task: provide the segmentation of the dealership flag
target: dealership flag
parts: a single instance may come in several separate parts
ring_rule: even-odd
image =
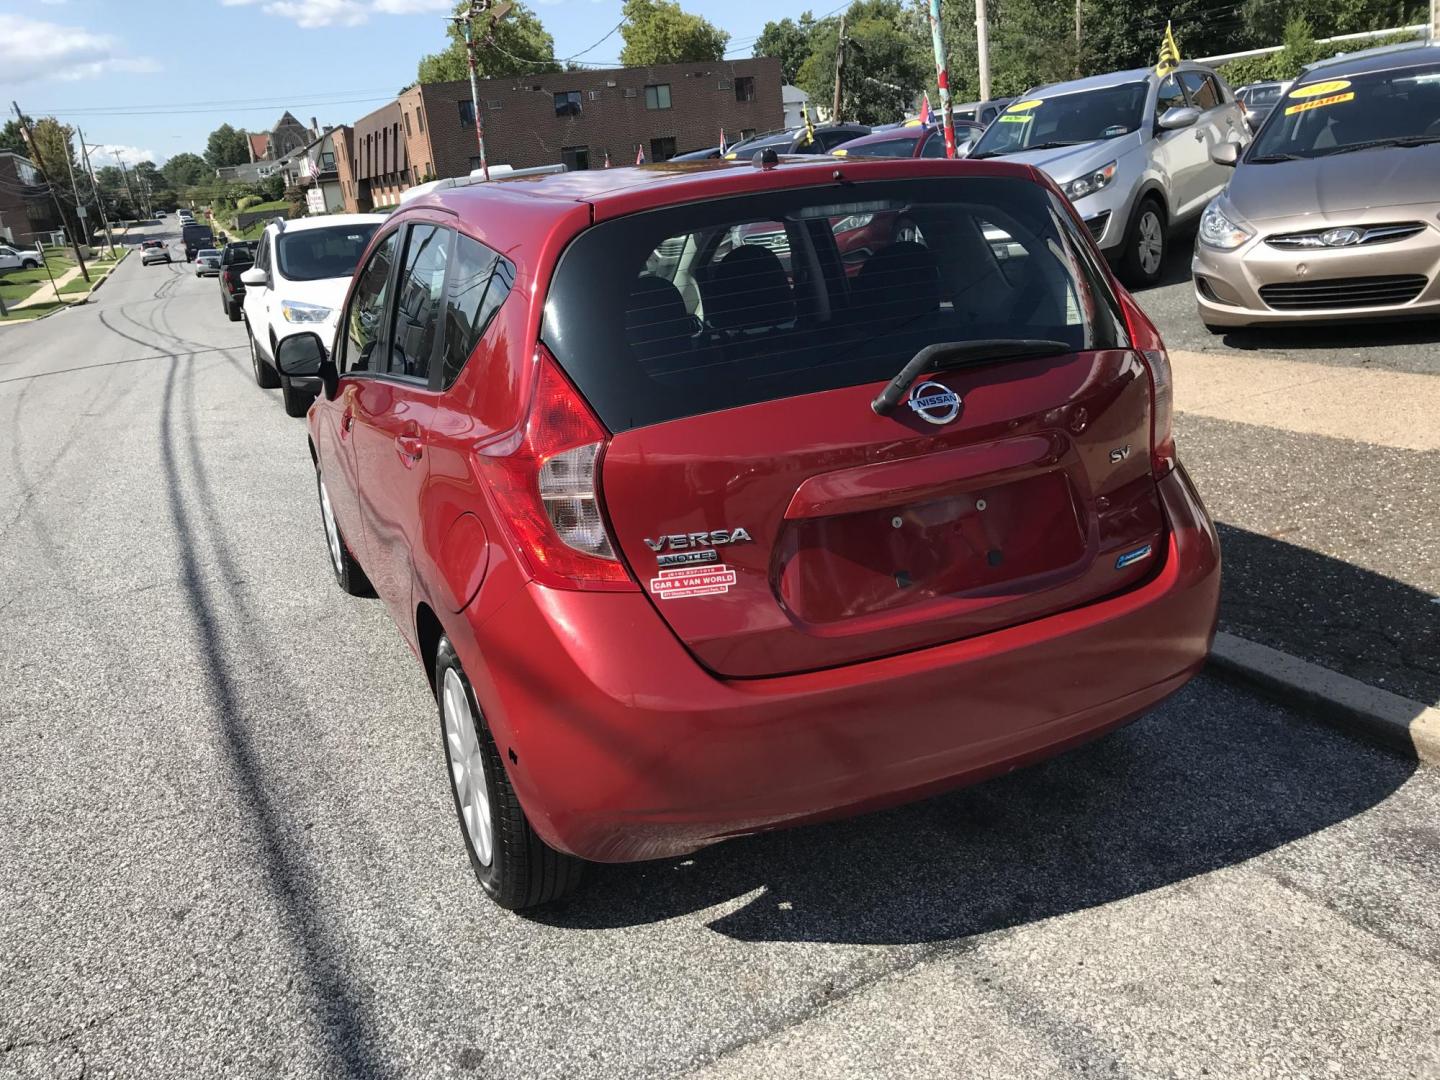
[[[605,152],[604,161],[604,168],[611,168],[611,163],[608,148]]]
[[[919,116],[919,121],[922,126],[928,126],[932,121],[932,116],[931,105],[928,96],[928,90],[923,94],[922,104]]]
[[[636,156],[635,165],[642,165],[646,163],[644,152],[643,144],[641,145],[637,145],[637,154]]]
[[[720,130],[720,135],[719,154],[723,157],[727,150],[727,143],[723,126]]]
[[[1156,75],[1163,77],[1173,71],[1181,61],[1180,51],[1168,20],[1159,55],[1159,60],[1155,68]]]
[[[802,112],[806,134],[805,145],[812,145],[815,141],[815,131],[813,123],[810,116],[808,105],[802,105]]]

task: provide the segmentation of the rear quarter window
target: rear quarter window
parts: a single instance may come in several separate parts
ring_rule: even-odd
[[[1040,338],[1064,341],[1074,350],[1110,348],[1123,341],[1112,292],[1077,240],[1068,213],[1037,184],[987,178],[873,183],[769,193],[653,211],[601,223],[577,237],[562,256],[549,288],[542,331],[544,342],[612,432],[773,399],[889,379],[922,348],[934,343],[995,338]]]

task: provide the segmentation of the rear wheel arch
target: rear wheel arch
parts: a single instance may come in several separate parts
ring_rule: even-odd
[[[433,693],[436,689],[435,682],[435,671],[440,639],[446,635],[438,616],[428,603],[422,602],[417,607],[415,617],[416,642],[427,679]]]

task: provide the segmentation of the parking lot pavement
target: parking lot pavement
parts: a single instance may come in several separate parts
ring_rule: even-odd
[[[1174,247],[1166,266],[1167,285],[1137,294],[1175,356],[1177,438],[1181,454],[1221,531],[1223,556],[1221,627],[1428,705],[1440,704],[1440,466],[1440,324],[1267,332],[1250,337],[1211,338],[1198,321],[1189,290],[1189,238]]]
[[[731,842],[687,859],[595,870],[578,896],[527,919],[496,910],[471,880],[446,791],[436,721],[421,672],[378,603],[342,596],[328,576],[303,428],[252,382],[239,325],[223,320],[214,281],[129,259],[92,304],[5,332],[0,363],[0,915],[0,1077],[354,1076],[577,1077],[936,1075],[1435,1077],[1440,1060],[1440,777],[1206,677],[1136,724],[1060,759],[949,796],[853,821]]]

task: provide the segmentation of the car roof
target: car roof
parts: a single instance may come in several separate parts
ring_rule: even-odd
[[[575,212],[588,203],[591,221],[692,202],[801,187],[835,185],[838,180],[868,181],[970,175],[1035,180],[1041,175],[1030,165],[1003,162],[905,158],[838,159],[828,155],[782,155],[774,169],[760,169],[749,160],[678,162],[577,171],[514,179],[505,178],[432,192],[404,208],[406,214],[428,208],[451,212],[484,233],[503,239]]]
[[[935,126],[926,127],[918,124],[901,124],[901,125],[883,130],[877,130],[849,141],[836,148],[837,150],[860,145],[870,145],[875,143],[896,141],[908,137],[913,142],[933,131]],[[959,123],[969,123],[963,120]]]
[[[1430,45],[1417,43],[1411,46],[1382,46],[1346,57],[1340,57],[1319,61],[1306,67],[1299,82],[1309,81],[1312,75],[1319,76],[1323,71],[1323,78],[1327,80],[1348,75],[1358,75],[1440,62],[1440,44]]]
[[[1153,68],[1147,67],[1103,74],[1065,82],[1045,85],[1027,93],[1025,97],[1039,97],[1048,94],[1064,94],[1104,88],[1142,81],[1158,81],[1159,77]],[[1182,61],[1174,70],[1183,71],[1191,70],[1214,74],[1213,68],[1190,61]]]
[[[319,228],[343,226],[358,224],[378,224],[385,220],[386,215],[370,214],[334,214],[285,220],[283,232],[289,233]],[[275,226],[273,222],[266,228]]]

